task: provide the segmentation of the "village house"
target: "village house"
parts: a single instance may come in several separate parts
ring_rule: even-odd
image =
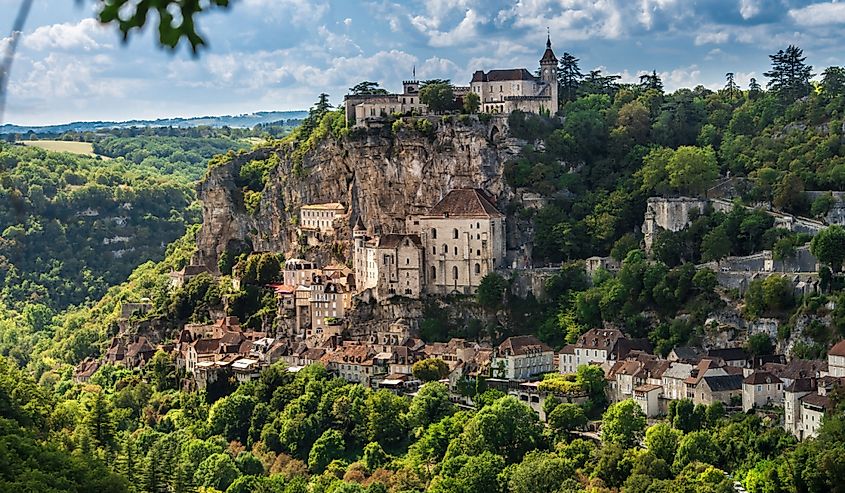
[[[202,274],[211,274],[210,270],[204,265],[188,265],[177,271],[171,271],[169,274],[169,284],[172,289],[179,289],[192,279]]]
[[[559,367],[560,373],[574,373],[579,366],[590,364],[602,365],[620,360],[625,359],[630,351],[635,350],[650,352],[652,347],[646,340],[634,339],[628,339],[619,329],[591,329],[582,334],[574,345],[565,347],[559,359]]]
[[[100,368],[101,364],[99,360],[89,357],[88,357],[77,365],[74,369],[73,378],[74,383],[81,384],[87,383],[96,371]]]
[[[285,261],[282,273],[282,280],[283,284],[293,286],[310,286],[312,279],[316,275],[321,275],[322,271],[317,267],[315,263],[301,259],[293,258]]]
[[[742,386],[743,378],[742,374],[726,374],[722,375],[705,376],[700,380],[698,385],[694,389],[694,393],[692,399],[694,404],[700,404],[709,405],[719,401],[726,406],[731,406],[734,399],[742,397]]]
[[[845,377],[845,340],[841,340],[828,351],[828,372],[830,376],[837,377]]]
[[[633,389],[633,400],[639,404],[644,414],[647,418],[652,418],[660,415],[662,411],[659,398],[663,391],[662,386],[654,384],[643,384]]]
[[[679,400],[687,398],[687,389],[685,381],[691,376],[694,367],[691,364],[678,362],[671,362],[669,367],[662,375],[663,398],[667,400]]]
[[[801,407],[801,427],[799,439],[812,438],[816,437],[825,413],[832,410],[832,403],[828,396],[815,393],[811,393],[804,396],[800,399]]]
[[[525,380],[535,375],[553,371],[554,351],[548,346],[532,335],[510,336],[498,346],[494,352],[491,369],[494,377],[516,380]]]
[[[353,232],[354,256],[356,286],[358,290],[372,289],[376,299],[385,299],[394,296],[401,296],[418,299],[422,291],[422,275],[423,257],[422,244],[418,234],[390,234],[369,238],[361,226],[356,226]]]
[[[806,396],[817,392],[817,379],[814,377],[796,379],[784,386],[784,429],[799,439],[803,438],[804,432],[804,426],[802,420],[802,403],[801,399]]]
[[[735,348],[711,349],[707,351],[707,358],[715,360],[725,365],[740,368],[747,368],[749,361],[749,357],[745,349],[737,347]]]
[[[324,280],[322,276],[315,276],[310,287],[310,302],[311,326],[306,332],[307,336],[318,334],[332,334],[339,333],[345,312],[351,303],[351,293],[340,284]]]
[[[425,267],[424,278],[426,292],[445,295],[454,292],[465,294],[474,294],[485,275],[505,265],[506,240],[505,233],[505,216],[494,205],[495,199],[486,191],[476,188],[452,189],[425,215],[419,217],[419,231],[423,246]]]
[[[620,262],[617,261],[611,257],[606,257],[595,256],[585,259],[585,271],[588,277],[592,278],[593,275],[600,270],[605,270],[609,272],[615,272],[619,270],[621,266]]]
[[[345,208],[341,203],[331,203],[309,204],[301,206],[300,212],[299,227],[302,230],[308,230],[317,231],[323,233],[334,233],[334,228],[333,224],[335,219],[345,214]]]
[[[692,365],[696,365],[705,355],[704,351],[696,347],[674,347],[667,356],[668,361],[684,363]]]
[[[365,344],[358,344],[348,343],[324,354],[321,361],[329,371],[351,383],[359,383],[365,386],[371,386],[371,379],[378,374],[386,374],[385,369],[376,365],[373,359],[374,355],[371,347]]]
[[[780,379],[768,372],[764,371],[758,370],[745,377],[742,383],[742,393],[743,411],[746,412],[753,408],[769,406],[775,405],[780,406],[783,402],[783,383]]]
[[[412,114],[423,115],[428,113],[428,106],[420,101],[419,94],[420,82],[416,80],[403,81],[403,90],[401,94],[349,94],[344,97],[345,117],[348,126],[362,125],[369,120],[384,118],[395,114],[408,115]]]

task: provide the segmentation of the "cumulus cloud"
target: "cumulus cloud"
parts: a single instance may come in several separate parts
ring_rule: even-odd
[[[808,27],[838,24],[845,24],[845,3],[831,2],[824,2],[811,5],[801,8],[793,9],[789,10],[789,15],[798,25]]]
[[[40,26],[31,33],[25,34],[22,40],[22,46],[36,50],[49,50],[53,49],[90,51],[110,47],[96,38],[102,38],[106,28],[93,18],[87,18],[75,23],[68,23]]]

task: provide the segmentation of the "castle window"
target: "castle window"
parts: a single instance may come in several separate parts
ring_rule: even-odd
[[[481,270],[480,264],[479,263],[475,263],[474,268],[475,274],[480,274]]]
[[[442,249],[443,254],[448,253],[448,245],[444,244],[443,244]]]
[[[500,93],[503,92],[503,87],[504,86],[500,85]]]
[[[479,256],[481,255],[481,250],[476,250],[476,255]]]
[[[476,229],[480,229],[480,224],[478,221],[476,224]]]
[[[456,245],[454,248],[454,255],[458,256],[458,248]]]
[[[457,266],[453,266],[452,270],[453,276],[453,278],[456,282],[458,279],[458,268]]]
[[[406,258],[406,265],[409,265],[410,263],[410,258]]]
[[[436,254],[437,253],[436,250],[436,246],[433,245],[432,248],[432,254]]]
[[[432,239],[437,239],[437,230],[434,228],[432,228],[431,231],[431,235]]]
[[[453,229],[453,239],[458,239],[459,237],[459,233],[457,228]]]
[[[437,267],[433,266],[431,268],[431,279],[434,280],[436,279],[436,268]]]

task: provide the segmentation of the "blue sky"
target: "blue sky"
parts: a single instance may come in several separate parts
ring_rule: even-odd
[[[5,122],[24,124],[48,124],[79,120],[109,120],[244,113],[265,110],[306,109],[321,91],[329,93],[338,104],[347,88],[362,80],[376,80],[393,90],[416,69],[418,78],[448,78],[465,85],[474,70],[516,67],[536,68],[549,26],[556,54],[568,51],[580,58],[582,71],[599,68],[633,82],[641,72],[658,70],[668,90],[700,84],[713,88],[722,86],[725,72],[736,72],[738,82],[745,87],[752,76],[763,82],[769,54],[791,43],[799,44],[818,73],[828,65],[845,65],[842,33],[845,26],[845,2],[788,0],[425,0],[234,0],[228,12],[203,14],[198,23],[210,46],[196,59],[183,47],[175,53],[157,48],[149,29],[124,45],[114,27],[104,28],[95,22],[93,0],[36,0],[13,69]],[[20,0],[0,0],[0,12],[15,12]],[[0,15],[0,32],[9,30],[12,15]]]

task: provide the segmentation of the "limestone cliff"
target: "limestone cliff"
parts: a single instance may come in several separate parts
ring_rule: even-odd
[[[351,226],[360,216],[372,233],[404,232],[406,216],[425,212],[449,190],[458,187],[483,187],[499,198],[499,207],[503,209],[513,195],[503,178],[504,164],[519,152],[520,143],[506,137],[501,130],[506,123],[503,118],[494,118],[490,123],[446,121],[437,118],[433,132],[424,134],[407,125],[395,133],[389,128],[373,129],[339,138],[328,137],[319,143],[297,163],[290,147],[276,146],[265,147],[230,158],[227,162],[211,169],[198,189],[203,205],[203,224],[198,236],[199,260],[215,270],[218,255],[233,241],[250,241],[255,251],[292,252],[296,246],[296,224],[300,207],[307,203],[342,202],[349,212],[337,235],[339,239],[350,239]],[[241,166],[254,159],[266,159],[276,153],[282,162],[272,171],[262,194],[259,210],[250,215],[245,208],[241,191],[235,183]]]

